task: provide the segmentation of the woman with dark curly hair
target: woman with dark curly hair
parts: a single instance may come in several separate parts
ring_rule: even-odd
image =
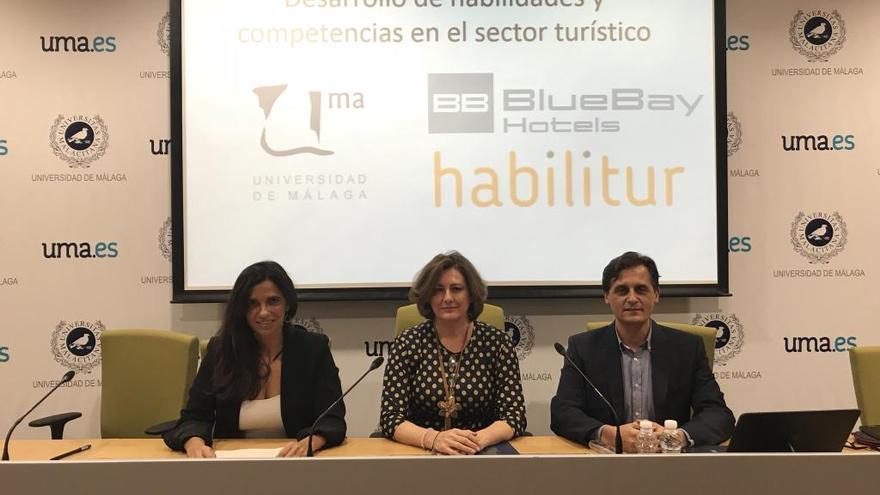
[[[184,450],[189,457],[213,457],[212,438],[257,437],[294,439],[283,447],[278,456],[305,456],[307,440],[312,422],[342,394],[338,371],[331,354],[327,337],[309,332],[290,324],[297,310],[297,298],[293,283],[283,268],[274,261],[263,261],[245,268],[234,283],[220,329],[209,342],[207,352],[191,387],[187,404],[176,427],[164,435],[165,443],[174,450]],[[341,401],[318,424],[312,441],[314,450],[340,444],[346,435],[345,406]]]
[[[487,447],[522,434],[527,426],[517,357],[506,333],[476,319],[483,309],[488,290],[475,268],[464,256],[454,251],[436,256],[418,273],[409,295],[427,321],[406,330],[395,339],[384,376],[380,423],[383,436],[441,454],[473,454]]]

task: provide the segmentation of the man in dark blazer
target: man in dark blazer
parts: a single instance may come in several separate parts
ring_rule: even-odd
[[[611,261],[603,272],[603,294],[614,315],[614,321],[606,327],[577,334],[568,339],[568,355],[611,403],[622,423],[621,434],[624,452],[634,452],[639,420],[651,420],[656,436],[662,431],[662,421],[674,418],[680,427],[678,432],[686,446],[717,444],[730,437],[734,426],[734,418],[710,369],[701,339],[697,336],[659,325],[650,318],[660,296],[658,271],[652,258],[633,252],[627,252]],[[551,401],[551,429],[558,435],[582,444],[597,440],[610,447],[615,445],[615,421],[609,409],[567,360],[562,368],[557,393]]]

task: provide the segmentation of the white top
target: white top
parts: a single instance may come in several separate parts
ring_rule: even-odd
[[[286,433],[283,424],[281,413],[280,393],[272,398],[243,401],[240,409],[239,428],[246,438],[286,438]]]

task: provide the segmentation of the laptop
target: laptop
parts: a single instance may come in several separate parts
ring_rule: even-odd
[[[732,437],[727,448],[727,452],[840,452],[853,429],[859,416],[859,409],[837,410],[760,412],[744,413],[739,417]]]
[[[872,437],[878,441],[880,441],[880,424],[875,426],[860,426],[860,431],[865,434]]]

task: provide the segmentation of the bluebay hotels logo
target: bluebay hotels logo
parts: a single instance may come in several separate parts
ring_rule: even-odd
[[[534,344],[534,330],[528,319],[524,316],[509,315],[505,317],[504,331],[508,335],[519,360],[522,361],[526,359],[532,351]]]
[[[166,12],[158,24],[158,28],[156,33],[157,37],[157,43],[162,53],[166,55],[170,54],[170,13]]]
[[[805,257],[812,264],[827,264],[835,256],[842,252],[847,242],[847,227],[841,215],[836,211],[830,214],[823,212],[817,212],[809,213],[799,212],[792,223],[790,231],[790,239],[795,252]]]
[[[101,321],[90,322],[82,320],[68,322],[61,320],[56,327],[52,334],[50,342],[50,348],[56,361],[66,368],[79,372],[88,372],[101,363],[101,335],[105,329]]]
[[[713,313],[697,314],[692,321],[693,325],[709,327],[716,330],[714,361],[715,365],[726,366],[730,360],[741,352],[745,339],[744,327],[735,314]]]
[[[846,39],[846,28],[843,20],[837,10],[828,11],[817,9],[805,12],[801,10],[797,11],[789,26],[789,36],[793,49],[805,57],[808,62],[826,62],[841,49]]]
[[[109,139],[107,127],[100,115],[96,115],[89,117],[85,115],[64,116],[59,114],[50,129],[50,146],[54,154],[62,160],[68,163],[71,168],[87,168],[93,162],[101,158],[107,150]]]
[[[494,131],[494,75],[489,73],[452,74],[428,74],[428,130],[429,134],[442,133],[490,133]]]

